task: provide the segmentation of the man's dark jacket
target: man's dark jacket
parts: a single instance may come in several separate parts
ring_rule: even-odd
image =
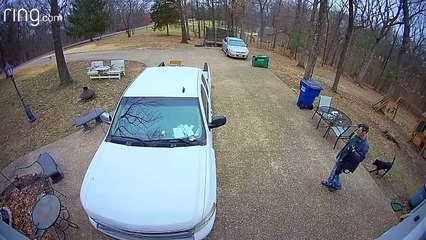
[[[343,167],[342,171],[348,171],[353,173],[361,162],[365,159],[367,153],[369,148],[369,145],[367,139],[362,139],[357,136],[355,136],[355,137],[349,140],[345,147],[341,150],[337,156],[337,158],[342,158],[343,162]]]

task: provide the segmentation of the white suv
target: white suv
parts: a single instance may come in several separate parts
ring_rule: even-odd
[[[102,115],[103,121],[110,124],[109,130],[94,156],[87,171],[81,188],[80,199],[92,225],[98,230],[117,239],[139,239],[143,238],[178,239],[204,239],[213,228],[216,212],[216,171],[215,154],[212,143],[212,129],[224,125],[227,119],[222,116],[212,117],[210,71],[208,65],[204,63],[204,69],[189,67],[153,67],[145,69],[126,90],[120,100],[112,120],[109,114]]]

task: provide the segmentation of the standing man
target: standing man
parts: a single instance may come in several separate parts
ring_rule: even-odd
[[[336,191],[342,188],[339,176],[342,172],[348,173],[348,171],[353,173],[361,162],[364,160],[369,148],[369,145],[367,139],[367,134],[369,130],[369,126],[365,124],[359,124],[357,131],[356,136],[349,140],[348,142],[338,154],[336,157],[336,162],[334,168],[333,168],[327,181],[322,181],[321,184],[329,188],[330,191]]]

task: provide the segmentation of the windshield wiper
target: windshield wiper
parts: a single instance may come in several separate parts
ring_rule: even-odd
[[[199,141],[198,140],[194,138],[195,139],[191,139],[187,137],[188,138],[184,138],[168,139],[161,139],[161,141],[168,141],[166,142],[174,144],[179,143],[183,143],[189,146],[199,145]]]
[[[147,142],[145,140],[134,137],[128,136],[121,136],[115,135],[111,135],[107,138],[107,142],[108,141],[115,143],[130,145],[134,145],[147,146]]]

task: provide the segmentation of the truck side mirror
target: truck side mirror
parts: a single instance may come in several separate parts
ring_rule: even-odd
[[[227,121],[225,116],[214,116],[212,119],[211,123],[208,124],[209,129],[217,128],[218,127],[222,126],[227,123],[225,122]]]
[[[101,114],[100,117],[100,118],[102,121],[103,122],[109,125],[110,124],[111,124],[112,119],[111,115],[107,112],[105,112]]]

